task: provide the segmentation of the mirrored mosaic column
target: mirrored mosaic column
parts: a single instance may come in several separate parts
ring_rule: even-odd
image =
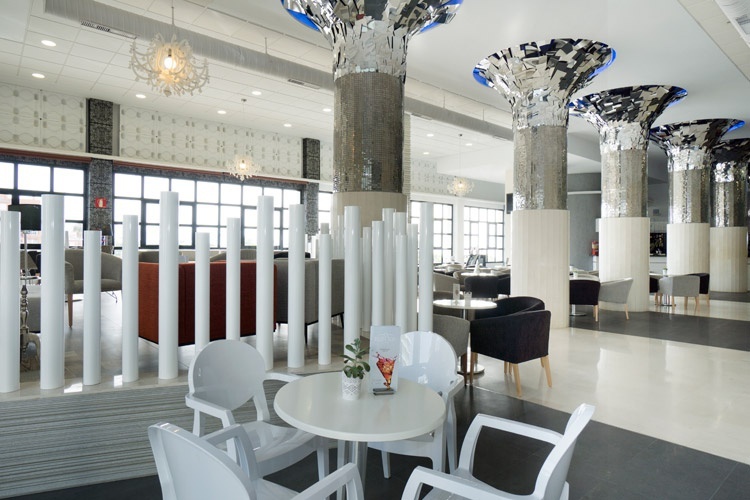
[[[665,125],[651,129],[649,138],[660,146],[667,154],[668,166],[669,200],[669,222],[667,226],[667,272],[671,275],[678,275],[709,272],[709,178],[712,161],[712,150],[726,132],[744,125],[741,121],[726,119],[706,119]]]
[[[569,213],[567,209],[567,141],[568,106],[571,95],[587,85],[594,76],[614,60],[615,52],[603,43],[580,39],[555,39],[547,42],[529,43],[493,54],[479,62],[474,71],[475,78],[481,83],[497,90],[512,104],[514,143],[514,209],[512,213],[512,251],[511,274],[513,295],[529,295],[541,298],[552,313],[552,327],[567,327],[569,318]]]
[[[748,241],[747,214],[748,165],[750,161],[750,139],[736,139],[719,143],[713,150],[713,158],[714,164],[711,170],[710,255],[710,290],[724,292],[744,292],[748,291],[747,274]]]
[[[292,15],[305,24],[320,31],[329,41],[333,49],[334,89],[334,148],[332,216],[343,214],[345,206],[361,206],[362,226],[369,226],[371,221],[380,219],[383,208],[392,208],[399,212],[406,212],[406,196],[403,192],[403,125],[404,117],[403,108],[407,45],[412,36],[431,27],[451,21],[463,0],[283,0],[283,4]]]
[[[649,311],[649,262],[650,220],[647,214],[648,184],[647,179],[647,154],[649,130],[657,118],[670,105],[682,99],[687,93],[683,88],[669,86],[651,85],[613,89],[591,94],[571,103],[571,114],[584,118],[597,128],[600,136],[600,147],[602,167],[601,182],[601,219],[599,225],[599,269],[602,282],[632,277],[633,282],[627,304],[629,311]],[[600,307],[607,307],[603,302]]]

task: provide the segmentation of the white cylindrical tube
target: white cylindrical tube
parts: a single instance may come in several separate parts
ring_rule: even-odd
[[[68,231],[65,231],[64,234],[64,248],[66,248],[66,249],[70,247],[69,240],[69,235]]]
[[[427,332],[432,331],[433,301],[433,250],[434,246],[433,235],[433,203],[423,202],[420,211],[419,270],[419,304],[418,327],[419,331]]]
[[[395,209],[389,208],[382,209],[384,227],[383,232],[384,272],[384,324],[389,325],[394,324],[394,286],[395,258],[393,222],[394,220]]]
[[[161,193],[160,202],[159,278],[158,296],[159,300],[158,316],[159,354],[158,378],[163,379],[172,379],[178,377],[178,275],[179,271],[178,228],[178,204],[179,200],[177,192],[166,191]]]
[[[226,272],[226,338],[232,340],[240,340],[240,334],[240,235],[240,218],[227,218],[227,249]]]
[[[122,374],[124,383],[136,381],[139,377],[138,346],[139,283],[138,271],[139,263],[138,236],[139,224],[137,215],[123,215],[122,273],[122,356]]]
[[[196,356],[210,341],[210,264],[209,233],[205,232],[195,232],[195,239],[196,250],[195,257],[195,346]]]
[[[364,227],[362,230],[361,246],[362,250],[362,331],[370,332],[372,303],[372,231],[370,227]]]
[[[408,317],[408,327],[406,331],[417,331],[417,293],[418,249],[418,224],[409,224],[407,227],[407,292]]]
[[[13,211],[1,211],[0,216],[0,239],[2,243],[0,247],[0,274],[3,278],[0,290],[0,393],[6,393],[20,390],[20,339],[19,335],[20,325],[20,298],[17,279],[20,266],[19,240],[20,226],[20,213]]]
[[[305,255],[304,251],[305,237],[305,207],[301,204],[292,204],[289,208],[289,215],[290,219],[289,230],[288,292],[288,356],[287,363],[289,368],[299,368],[304,366],[305,328],[304,316],[305,310]]]
[[[332,267],[332,240],[330,234],[324,233],[320,235],[320,254],[319,258],[318,295],[319,304],[318,317],[318,363],[322,365],[327,365],[331,363],[331,327]]]
[[[360,337],[361,313],[361,259],[360,236],[361,232],[360,211],[359,206],[346,206],[344,227],[345,235],[345,296],[344,313],[344,345],[349,344]]]
[[[40,388],[45,390],[62,387],[64,383],[64,335],[63,331],[64,319],[65,273],[64,234],[64,197],[60,195],[42,195],[42,258],[44,265],[44,279],[41,286],[41,309],[40,328],[43,333],[43,348],[41,349]]]
[[[273,215],[274,209],[272,196],[259,196],[258,201],[258,218],[256,262],[256,347],[264,359],[266,371],[272,369],[274,361],[273,342],[274,320],[274,292],[273,233]]]
[[[384,315],[385,279],[384,273],[385,266],[384,261],[383,238],[383,229],[384,223],[381,221],[372,221],[372,299],[371,322],[371,326],[381,326],[385,324]]]
[[[343,214],[337,215],[337,221],[338,221],[336,234],[337,246],[337,255],[333,258],[345,258],[345,252],[344,248],[345,244],[345,218]]]
[[[394,215],[394,235],[402,234],[406,234],[407,223],[406,212],[395,212]]]
[[[84,234],[84,298],[83,302],[84,310],[83,335],[83,385],[95,385],[101,383],[101,236],[101,231],[86,230]]]
[[[407,274],[407,238],[405,234],[395,234],[395,254],[396,258],[395,273],[395,324],[400,327],[402,333],[406,333],[408,328],[408,307],[407,303],[409,299],[407,291],[407,285],[408,281]]]
[[[330,234],[330,227],[329,223],[321,223],[320,228],[320,234]]]

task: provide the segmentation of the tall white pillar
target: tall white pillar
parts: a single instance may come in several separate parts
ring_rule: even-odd
[[[407,228],[408,237],[407,276],[408,281],[407,286],[408,324],[407,331],[417,331],[417,303],[418,265],[418,224],[410,224]]]
[[[305,326],[304,318],[305,308],[305,207],[301,204],[292,204],[289,208],[290,223],[289,230],[288,290],[288,348],[287,365],[291,368],[299,368],[304,366]]]
[[[331,305],[332,287],[331,281],[332,265],[331,261],[332,257],[332,242],[331,235],[327,233],[321,233],[319,240],[319,272],[318,283],[319,287],[318,292],[319,301],[318,320],[318,363],[322,365],[327,365],[331,363]]]
[[[209,233],[205,232],[195,232],[195,239],[196,248],[195,257],[195,349],[197,354],[210,343],[210,250]]]
[[[166,191],[161,193],[160,202],[159,278],[159,315],[158,319],[159,335],[159,360],[158,375],[160,379],[172,379],[178,377],[178,266],[179,262],[178,229],[178,204],[179,200],[177,192]]]
[[[272,369],[274,361],[273,342],[274,320],[274,274],[273,251],[273,196],[259,196],[258,201],[258,239],[256,257],[256,348],[264,358],[266,371]]]
[[[360,241],[361,227],[359,206],[348,206],[344,208],[345,215],[344,230],[345,268],[344,335],[344,345],[349,344],[360,337],[361,313],[361,254]]]
[[[84,234],[84,297],[83,350],[83,385],[95,385],[101,383],[101,231],[86,230]]]
[[[372,299],[371,322],[372,326],[380,326],[385,325],[385,317],[384,313],[385,303],[385,274],[384,251],[384,223],[381,221],[372,221]]]
[[[709,259],[709,223],[674,223],[667,225],[667,266],[669,275],[679,275],[695,273],[708,273],[710,268]]]
[[[64,323],[64,296],[65,291],[64,274],[64,198],[60,195],[42,195],[42,256],[45,272],[41,287],[41,310],[40,327],[43,334],[43,346],[41,350],[40,387],[44,390],[62,387],[64,383],[64,360],[65,352],[63,327]]]
[[[383,217],[383,235],[384,269],[384,321],[386,325],[390,325],[394,324],[394,290],[395,256],[393,223],[394,219],[395,209],[389,208],[382,209]]]
[[[138,271],[139,263],[139,245],[138,241],[139,225],[137,215],[123,215],[122,272],[122,361],[122,374],[124,383],[136,381],[139,377],[138,345],[139,283]]]
[[[418,330],[425,332],[433,331],[433,260],[434,238],[434,228],[433,203],[423,202],[420,211],[419,254],[419,299]]]
[[[407,289],[408,284],[407,267],[407,237],[404,233],[395,235],[395,255],[396,259],[395,274],[395,324],[400,327],[402,333],[406,333],[409,327],[408,314],[409,313],[408,302],[410,298]]]
[[[226,272],[226,338],[232,340],[240,340],[240,292],[241,288],[240,277],[240,218],[227,218],[227,249]]]
[[[748,233],[746,227],[710,227],[710,290],[721,292],[747,292],[748,286],[747,243]]]
[[[362,311],[362,330],[368,332],[370,331],[372,315],[372,231],[371,227],[364,227],[362,231],[362,302],[363,306]]]
[[[646,217],[607,217],[600,219],[599,227],[599,264],[600,278],[602,282],[628,278],[633,279],[627,305],[630,312],[648,311],[650,307],[649,288],[650,219]],[[608,308],[606,303],[602,303],[599,307]],[[621,304],[612,308],[622,309]]]
[[[20,327],[20,299],[18,281],[18,275],[20,267],[19,237],[20,229],[20,213],[13,211],[1,211],[0,216],[0,239],[2,243],[0,247],[0,276],[2,283],[0,290],[0,393],[6,393],[20,390],[20,339],[19,335]]]

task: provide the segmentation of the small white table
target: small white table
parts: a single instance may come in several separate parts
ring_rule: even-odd
[[[362,391],[358,400],[351,401],[342,399],[341,371],[306,376],[287,384],[279,390],[274,400],[274,411],[287,423],[301,430],[332,439],[350,442],[353,447],[351,455],[359,470],[364,487],[365,479],[367,442],[395,441],[412,438],[431,432],[443,424],[445,417],[445,403],[437,393],[428,387],[400,377],[397,391],[390,395],[375,396],[367,386],[367,378],[363,382]]]

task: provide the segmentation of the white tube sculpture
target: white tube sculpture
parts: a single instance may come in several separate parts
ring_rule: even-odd
[[[407,277],[408,281],[407,286],[408,320],[408,327],[407,331],[417,331],[417,285],[418,281],[417,277],[418,267],[418,224],[409,224],[407,228],[407,245],[408,249],[407,264]]]
[[[139,260],[138,239],[139,224],[137,215],[123,215],[122,278],[122,378],[124,383],[136,381],[139,377],[138,350],[138,337],[139,289],[138,264]]]
[[[161,192],[160,203],[159,277],[159,288],[158,292],[159,304],[158,331],[159,345],[158,356],[159,360],[158,373],[159,379],[172,379],[178,377],[178,265],[179,261],[178,238],[178,192]]]
[[[419,264],[419,304],[418,331],[432,331],[433,321],[432,322],[433,310],[433,249],[434,245],[433,236],[433,203],[423,202],[420,212],[420,231]]]
[[[395,324],[400,327],[402,333],[408,332],[408,307],[407,303],[409,299],[407,291],[407,238],[405,234],[395,234],[395,254],[396,258],[395,273]]]
[[[305,207],[301,204],[292,204],[289,208],[290,223],[289,230],[288,292],[288,343],[287,364],[289,368],[299,368],[304,366],[305,328],[304,316],[305,308],[305,240],[306,233],[305,222]]]
[[[240,276],[240,218],[227,218],[227,250],[226,273],[226,338],[232,340],[240,340]]]
[[[349,344],[360,337],[361,313],[361,260],[360,237],[361,230],[360,211],[359,206],[345,206],[345,216],[344,228],[345,236],[345,284],[344,289],[345,293],[344,316],[344,345]]]
[[[318,327],[318,363],[322,365],[327,365],[331,363],[331,308],[332,286],[331,280],[332,266],[332,242],[331,235],[326,232],[322,232],[319,239],[319,281],[318,298],[319,296]],[[321,231],[329,229],[321,227]]]
[[[84,291],[83,356],[83,385],[95,385],[101,383],[101,231],[86,230],[84,234]]]
[[[41,286],[41,307],[40,328],[44,336],[41,352],[40,381],[40,388],[44,390],[62,387],[64,383],[64,294],[65,290],[64,277],[64,197],[60,195],[42,195],[42,257],[45,268],[44,279]]]
[[[362,230],[362,238],[361,242],[362,254],[362,331],[370,332],[372,304],[372,231],[370,227],[364,227]]]
[[[384,272],[384,321],[386,325],[390,325],[394,324],[394,284],[395,262],[394,236],[393,225],[395,210],[390,208],[384,208],[382,211],[384,227],[383,232]]]
[[[272,369],[274,361],[273,343],[274,321],[273,315],[274,299],[273,231],[273,215],[274,209],[272,196],[258,196],[258,235],[256,257],[256,348],[264,358],[266,371]]]
[[[385,325],[384,306],[385,308],[385,270],[383,240],[384,223],[381,221],[372,221],[372,299],[371,322],[372,326],[380,326]]]
[[[17,280],[5,277],[13,277],[17,278],[20,267],[20,254],[18,250],[20,241],[20,213],[12,211],[1,211],[0,216],[0,239],[2,243],[0,247],[0,274],[3,278],[3,286],[0,290],[0,393],[6,393],[20,390],[20,339],[19,335],[20,325],[20,298]]]
[[[210,343],[210,252],[209,233],[205,232],[195,232],[195,239],[196,250],[195,255],[195,349],[196,355]]]

